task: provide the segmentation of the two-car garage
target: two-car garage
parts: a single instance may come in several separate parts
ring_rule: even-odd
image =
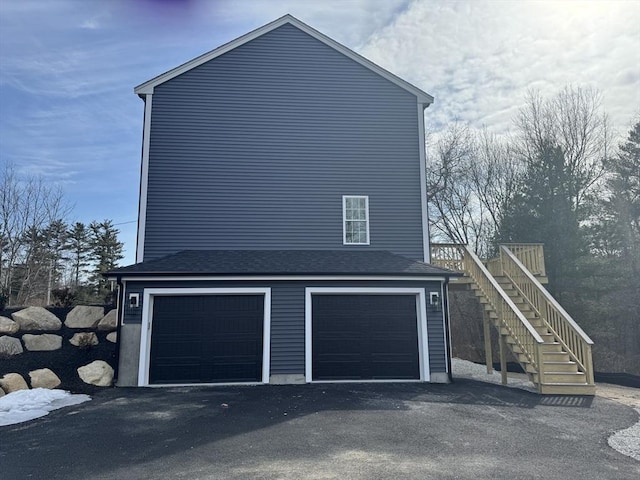
[[[138,385],[149,385],[237,383],[268,383],[271,358],[270,338],[271,324],[271,288],[253,288],[246,289],[146,289],[143,316],[141,341]],[[330,381],[428,380],[426,325],[424,289],[374,288],[340,288],[306,287],[306,302],[299,322],[304,322],[305,365],[303,374],[307,382]]]

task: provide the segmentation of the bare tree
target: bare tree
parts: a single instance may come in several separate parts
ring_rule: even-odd
[[[45,292],[36,292],[39,278],[43,275],[48,276],[49,262],[35,261],[37,255],[43,256],[39,244],[41,233],[58,219],[65,217],[69,210],[63,200],[63,194],[60,188],[47,184],[42,177],[33,176],[23,177],[19,176],[13,165],[6,164],[0,174],[0,288],[7,292],[10,301],[15,300],[23,301]],[[16,288],[15,276],[19,271],[20,285]]]
[[[518,166],[511,153],[510,147],[485,131],[474,132],[467,126],[456,123],[447,128],[438,141],[428,146],[427,189],[431,234],[434,240],[440,241],[469,244],[477,254],[485,256],[491,251],[492,241],[510,197],[517,184],[518,174]]]
[[[572,183],[567,186],[575,211],[582,206],[592,192],[593,187],[603,178],[604,170],[603,162],[607,158],[611,135],[606,115],[602,113],[600,92],[591,88],[565,87],[561,92],[545,101],[538,91],[530,91],[527,96],[527,103],[521,110],[516,123],[518,137],[515,148],[526,164],[534,163],[550,144],[557,147],[564,153],[566,171]]]

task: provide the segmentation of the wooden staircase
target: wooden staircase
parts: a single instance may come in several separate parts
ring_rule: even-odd
[[[502,380],[506,385],[506,348],[511,351],[537,389],[540,394],[573,395],[595,395],[595,387],[591,351],[592,341],[541,284],[547,283],[542,245],[538,244],[500,245],[500,256],[483,263],[466,245],[444,244],[432,244],[432,264],[465,273],[459,282],[468,284],[485,309],[485,349],[488,372],[492,363],[492,357],[489,330],[492,326],[499,332],[499,339]]]

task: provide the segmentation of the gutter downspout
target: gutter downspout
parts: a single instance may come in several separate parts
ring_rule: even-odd
[[[113,385],[116,386],[117,384],[119,368],[120,349],[121,329],[124,317],[124,285],[121,276],[118,276],[116,280],[118,291],[116,307],[118,313],[116,333],[116,346],[115,359],[114,374]]]
[[[447,354],[447,369],[449,380],[452,384],[454,381],[452,371],[452,347],[450,327],[449,318],[449,304],[448,291],[449,277],[445,277],[445,281],[443,283],[444,294],[443,297],[443,308],[445,319],[446,338],[447,348],[446,346]]]

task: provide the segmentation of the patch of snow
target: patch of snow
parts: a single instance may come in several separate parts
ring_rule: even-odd
[[[502,384],[500,372],[493,371],[491,374],[487,374],[486,366],[457,358],[452,358],[452,365],[453,377],[464,378],[497,384]],[[509,373],[507,386],[521,389],[533,392],[537,392],[537,390],[524,374],[517,374]]]
[[[91,399],[91,396],[80,394],[72,394],[66,391],[62,390],[39,388],[28,390],[19,390],[8,394],[0,398],[0,426],[5,426],[24,422],[47,415],[51,411],[61,408],[80,404]]]
[[[640,461],[640,419],[636,424],[624,430],[620,431],[609,437],[608,442],[609,446],[621,453]],[[635,409],[640,415],[640,408]]]

